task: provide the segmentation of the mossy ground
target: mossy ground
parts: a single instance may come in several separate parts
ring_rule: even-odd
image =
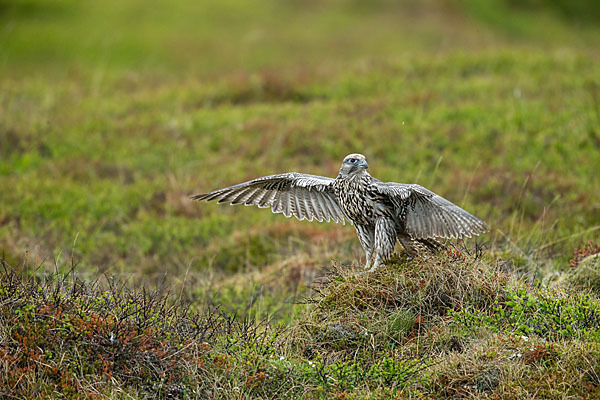
[[[596,2],[540,1],[257,1],[252,7],[240,0],[148,4],[139,0],[96,2],[65,1],[55,4],[34,0],[0,1],[0,255],[7,265],[0,282],[1,395],[22,397],[177,398],[424,398],[459,397],[518,398],[595,398],[599,388],[597,247],[600,242],[600,66],[597,49],[600,16]],[[492,229],[485,236],[424,259],[407,260],[402,253],[376,274],[356,276],[362,253],[352,227],[285,220],[266,211],[191,202],[188,196],[262,175],[293,170],[335,177],[342,157],[357,150],[368,156],[371,174],[383,180],[422,184],[486,220]],[[166,297],[152,289],[162,284],[171,294]]]

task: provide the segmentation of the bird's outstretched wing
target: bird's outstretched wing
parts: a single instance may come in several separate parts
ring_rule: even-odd
[[[459,238],[475,236],[488,230],[487,224],[483,221],[442,197],[419,185],[413,184],[403,184],[391,182],[375,182],[374,186],[379,194],[389,197],[392,203],[398,212],[398,216],[404,223],[407,233],[414,239],[439,238]]]
[[[262,177],[243,183],[204,194],[200,194],[190,197],[195,200],[216,200],[220,203],[255,205],[261,208],[271,207],[274,213],[282,213],[287,217],[295,216],[299,220],[305,219],[311,221],[315,219],[321,222],[325,220],[345,223],[344,214],[336,199],[331,185],[334,180],[326,177],[290,172]]]

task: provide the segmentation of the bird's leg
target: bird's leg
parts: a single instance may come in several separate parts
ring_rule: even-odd
[[[393,219],[385,217],[381,217],[376,220],[375,237],[375,252],[376,254],[374,263],[369,272],[375,271],[381,264],[386,262],[393,251],[396,240],[396,228]]]
[[[381,259],[379,254],[376,254],[375,260],[372,268],[369,269],[368,272],[373,272],[378,268],[381,263]]]
[[[364,268],[366,270],[370,269],[373,256],[373,250],[371,249],[367,250],[365,250],[366,256],[366,262]]]
[[[357,235],[366,255],[366,262],[364,268],[369,269],[370,268],[374,250],[374,240],[375,230],[371,227],[364,225],[358,225],[357,223],[356,227]]]

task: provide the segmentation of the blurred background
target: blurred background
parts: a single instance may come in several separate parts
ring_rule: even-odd
[[[488,221],[493,230],[481,239],[491,255],[501,257],[514,268],[539,277],[549,277],[567,267],[575,248],[588,240],[597,240],[600,221],[600,23],[600,3],[592,0],[374,0],[148,1],[0,0],[0,249],[10,264],[65,268],[76,263],[81,274],[124,274],[138,282],[165,277],[179,283],[183,280],[243,299],[247,291],[296,291],[331,261],[359,263],[363,254],[352,227],[293,221],[263,210],[194,203],[187,196],[268,174],[295,170],[334,177],[345,154],[359,151],[368,157],[371,173],[380,179],[422,184]]]
[[[106,74],[124,72],[165,74],[173,79],[176,73],[205,78],[241,72],[253,72],[270,67],[278,70],[341,67],[360,60],[397,60],[417,54],[432,54],[449,51],[495,49],[516,45],[539,45],[547,49],[559,47],[590,48],[597,43],[596,26],[600,19],[600,4],[591,0],[490,0],[394,0],[259,1],[251,5],[235,0],[193,2],[181,1],[172,4],[156,1],[111,1],[101,4],[67,0],[59,2],[28,0],[1,0],[0,9],[2,20],[2,68],[6,74],[34,75]]]

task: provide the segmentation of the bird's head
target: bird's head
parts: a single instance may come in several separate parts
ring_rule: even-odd
[[[365,156],[361,154],[354,153],[349,155],[345,157],[340,168],[340,175],[343,177],[351,176],[364,171],[368,168],[368,164]]]

